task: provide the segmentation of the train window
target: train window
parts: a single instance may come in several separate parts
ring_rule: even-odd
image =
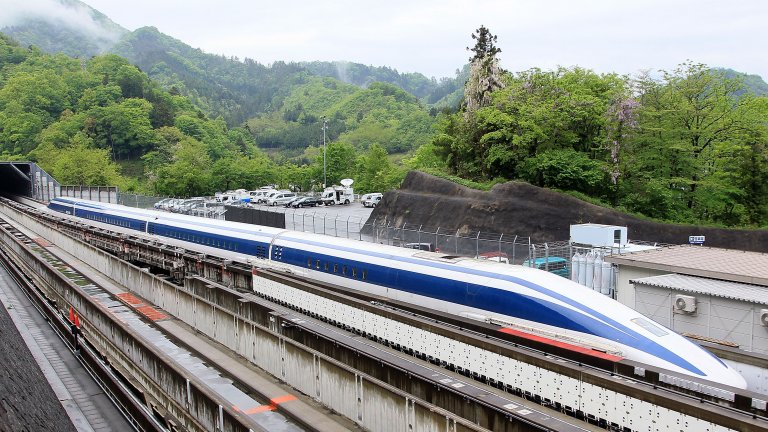
[[[354,266],[352,269],[352,276],[353,278],[357,277],[357,270]]]
[[[338,264],[334,264],[333,268],[333,272],[336,273],[338,273]]]
[[[315,265],[316,269],[320,269],[320,260],[316,260]]]
[[[309,256],[307,266],[310,267],[311,267],[312,263],[312,258],[310,257]]]
[[[638,317],[630,320],[644,329],[659,337],[670,334],[657,325],[646,319],[642,317]]]
[[[342,267],[342,274],[345,275],[347,274],[347,267],[348,266],[344,265]]]
[[[364,269],[362,271],[362,280],[366,280],[367,278],[367,271],[368,270]]]
[[[329,270],[329,263],[326,261],[324,264],[324,271],[328,272]]]

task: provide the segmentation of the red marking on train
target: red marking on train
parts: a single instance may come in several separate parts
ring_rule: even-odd
[[[293,395],[288,395],[270,399],[270,404],[266,405],[262,405],[244,410],[239,409],[237,406],[233,406],[233,409],[238,412],[242,412],[249,415],[267,411],[273,411],[277,409],[277,405],[283,403],[298,399]]]
[[[584,347],[559,341],[552,339],[512,329],[508,328],[500,328],[501,332],[509,334],[533,341],[542,343],[567,350],[615,362],[623,360],[623,357],[610,354]]]

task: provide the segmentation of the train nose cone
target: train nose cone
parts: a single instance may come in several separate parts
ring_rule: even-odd
[[[736,370],[729,365],[726,373],[723,380],[723,383],[728,385],[742,389],[748,389],[748,385],[746,379]]]

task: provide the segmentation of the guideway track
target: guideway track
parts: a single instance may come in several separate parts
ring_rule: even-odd
[[[51,316],[56,318],[63,333],[71,332],[65,305],[73,305],[77,311],[83,326],[80,337],[73,339],[72,344],[84,353],[89,353],[102,368],[112,369],[112,375],[123,376],[122,385],[140,397],[132,399],[134,410],[144,414],[155,426],[142,425],[142,430],[184,430],[273,431],[324,430],[292,426],[282,415],[275,414],[268,400],[253,400],[237,388],[248,388],[241,383],[227,391],[227,384],[217,375],[213,376],[201,366],[193,366],[200,377],[191,376],[186,370],[187,377],[183,379],[184,366],[173,362],[172,357],[162,352],[176,352],[189,363],[190,354],[179,353],[180,347],[174,347],[169,339],[155,337],[154,342],[162,342],[162,346],[154,346],[145,337],[153,332],[139,314],[108,298],[108,294],[92,284],[74,282],[63,276],[55,267],[62,268],[69,277],[73,270],[60,263],[53,263],[50,254],[42,261],[31,248],[40,248],[17,231],[10,233],[8,224],[4,224],[1,234],[6,245],[6,256],[11,259],[12,254],[19,276],[36,284],[35,290]],[[173,405],[182,405],[170,395],[165,399],[147,385],[151,380],[159,387],[171,384],[162,381],[173,375],[180,377],[186,392],[182,401],[194,408],[188,419],[179,414],[184,409],[167,409]],[[147,366],[145,373],[158,372],[159,376],[146,376],[143,381],[130,371],[125,359],[118,359],[115,350],[121,342]],[[267,407],[257,420],[249,410],[262,406]],[[111,331],[115,346],[105,347],[105,343]],[[43,287],[42,279],[48,281],[53,286]],[[280,424],[278,430],[268,425]],[[264,423],[266,414],[272,419]],[[110,332],[98,332],[106,327]],[[209,376],[215,383],[205,381]],[[234,407],[242,407],[239,413]],[[206,404],[213,409],[205,409]]]
[[[73,323],[57,310],[54,305],[37,286],[36,279],[23,264],[10,253],[7,248],[0,245],[0,259],[2,265],[23,291],[32,304],[36,311],[43,315],[54,331],[72,352],[76,353],[78,361],[86,370],[123,414],[130,425],[136,430],[147,431],[163,430],[158,422],[127,386],[122,383],[117,375],[104,360],[102,356],[87,344],[75,344],[73,337]],[[13,233],[17,238],[21,236],[12,227],[0,219],[0,228],[4,234]]]

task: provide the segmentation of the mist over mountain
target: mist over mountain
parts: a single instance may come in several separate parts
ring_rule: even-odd
[[[4,7],[0,19],[0,31],[14,38],[24,46],[34,45],[47,53],[61,53],[75,57],[87,57],[106,52],[129,31],[115,23],[98,11],[77,0],[9,0],[10,6]]]

